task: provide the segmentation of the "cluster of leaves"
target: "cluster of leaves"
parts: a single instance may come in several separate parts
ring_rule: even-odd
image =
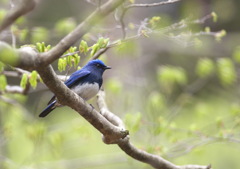
[[[61,71],[65,71],[67,66],[68,66],[71,68],[73,66],[76,68],[78,65],[80,61],[81,56],[77,54],[81,53],[80,54],[88,55],[91,57],[93,57],[96,52],[97,52],[101,49],[106,48],[109,42],[109,38],[106,38],[100,37],[96,43],[91,46],[89,46],[87,42],[84,40],[81,41],[79,45],[78,50],[77,51],[77,47],[70,47],[68,51],[66,51],[62,58],[61,57],[58,61],[58,70]],[[78,70],[80,68],[79,66]]]
[[[65,71],[67,66],[69,66],[71,68],[73,65],[75,69],[76,68],[80,62],[80,57],[81,59],[80,54],[79,56],[77,51],[76,53],[77,47],[71,47],[64,53],[67,54],[71,54],[67,56],[59,59],[58,62],[58,69],[60,72]]]
[[[36,70],[33,71],[29,73],[23,73],[22,76],[20,83],[20,86],[24,89],[26,88],[28,84],[35,89],[37,86],[38,82],[42,82],[42,80],[38,74]],[[51,45],[47,45],[47,47],[44,42],[40,43],[39,42],[35,44],[37,45],[27,45],[28,46],[32,47],[38,50],[38,52],[46,52],[50,50],[51,49]],[[27,46],[26,45],[24,46],[23,47]]]

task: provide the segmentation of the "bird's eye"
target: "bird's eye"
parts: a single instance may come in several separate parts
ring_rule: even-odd
[[[100,64],[95,65],[98,67],[100,67]]]

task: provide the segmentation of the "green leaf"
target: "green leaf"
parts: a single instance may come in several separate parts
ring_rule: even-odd
[[[238,63],[240,63],[240,46],[236,47],[236,48],[233,53],[233,56],[232,56],[234,60]]]
[[[149,23],[152,29],[153,27],[153,29],[156,28],[157,28],[161,19],[161,17],[157,16],[153,16],[149,21]]]
[[[218,73],[219,78],[222,84],[226,86],[229,85],[233,84],[236,80],[236,76],[237,77],[234,65],[231,59],[227,58],[222,58],[217,61]]]
[[[100,48],[99,44],[95,44],[91,47],[92,49],[90,54],[91,58]]]
[[[74,55],[73,59],[74,57],[74,67],[76,68],[80,62],[80,58],[82,58],[78,55]]]
[[[45,43],[43,42],[41,43],[37,42],[36,45],[37,50],[40,52],[44,52]]]
[[[210,27],[205,27],[204,31],[208,33],[211,32],[211,31]]]
[[[73,56],[71,55],[66,57],[67,59],[67,66],[68,64],[71,68],[72,66],[72,62]]]
[[[204,58],[199,60],[198,61],[196,68],[196,72],[198,76],[202,78],[205,77],[206,77],[212,74],[214,71],[215,66],[212,60],[208,58]]]
[[[216,34],[215,37],[216,41],[220,42],[225,35],[226,37],[227,32],[224,30],[222,30]]]
[[[29,80],[30,85],[35,89],[37,85],[37,79],[38,75],[37,70],[36,72],[35,70],[31,72]]]
[[[213,22],[217,22],[218,17],[216,13],[214,12],[211,13],[211,14],[213,18]]]
[[[88,47],[89,49],[87,42],[83,40],[80,42],[79,49],[80,53],[85,53],[85,55],[88,51]]]
[[[100,37],[97,42],[97,44],[98,44],[101,49],[102,47],[102,46],[104,43],[104,38],[102,37]]]
[[[22,76],[20,84],[21,87],[25,89],[28,81],[28,74],[24,73]]]
[[[6,86],[7,86],[7,80],[5,75],[0,75],[0,89],[1,91],[5,90]]]
[[[61,57],[58,61],[58,69],[61,73],[63,70],[63,63],[62,65],[63,59]]]
[[[45,50],[45,51],[49,51],[51,49],[51,45],[48,45]]]
[[[73,46],[75,47],[71,46],[69,49],[69,52],[72,53],[76,52],[77,47]]]
[[[104,48],[108,45],[109,39],[110,38],[103,39],[105,38],[101,37],[98,39],[97,45],[98,44],[100,48]]]
[[[67,59],[65,58],[60,58],[58,61],[58,70],[61,72],[66,70],[67,63]]]

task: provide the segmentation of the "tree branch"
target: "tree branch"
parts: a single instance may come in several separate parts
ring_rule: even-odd
[[[169,1],[164,1],[155,3],[143,4],[131,4],[125,7],[127,10],[131,8],[138,7],[152,7],[164,5],[169,4],[175,3],[180,1],[182,0],[167,0]]]
[[[145,151],[139,149],[130,143],[129,138],[130,137],[125,137],[124,139],[120,139],[117,143],[120,148],[127,154],[133,158],[137,160],[148,164],[158,169],[210,169],[211,167],[209,164],[208,166],[192,165],[178,166],[166,160],[159,156],[151,154]],[[104,98],[105,98],[105,94],[103,90],[100,90],[97,97],[97,102],[103,116],[109,121],[116,126],[124,127],[124,124],[120,118],[108,110],[107,105]]]
[[[59,80],[56,75],[51,66],[47,66],[46,68],[42,69],[43,68],[38,68],[37,70],[42,78],[42,79],[49,89],[55,94],[58,99],[58,102],[63,105],[67,105],[75,110],[90,123],[98,130],[104,135],[104,137],[105,143],[110,144],[117,142],[118,142],[119,139],[124,138],[128,135],[128,131],[122,129],[113,125],[98,112],[88,104],[80,97],[79,96],[64,85],[64,83]]]
[[[100,93],[98,96],[98,104],[102,114],[98,112],[89,105],[79,96],[64,85],[58,78],[51,66],[47,66],[58,58],[72,45],[87,32],[93,26],[115,9],[118,6],[124,2],[124,0],[110,0],[100,7],[86,19],[73,31],[61,40],[54,48],[47,52],[40,54],[30,47],[26,47],[18,49],[13,49],[4,42],[0,42],[0,60],[7,64],[29,70],[36,69],[44,82],[47,86],[56,96],[60,104],[69,106],[75,110],[90,123],[100,132],[104,135],[103,141],[107,144],[116,144],[127,154],[133,158],[151,165],[156,168],[163,169],[210,169],[212,166],[202,166],[194,165],[178,166],[173,164],[157,155],[153,155],[142,150],[139,150],[130,143],[128,135],[128,131],[124,129],[124,125],[121,119],[116,116],[109,111],[104,100],[104,95]],[[0,28],[0,31],[13,23],[16,19],[18,17],[26,13],[32,9],[30,4],[30,7],[23,8],[16,14],[11,17],[11,15],[5,18],[10,18],[8,22],[4,21]],[[7,51],[11,53],[10,57],[14,57],[15,61],[14,63],[7,59],[3,51]],[[180,0],[170,0],[166,2],[172,3]],[[30,0],[24,0],[24,2],[35,2]]]
[[[121,25],[123,37],[122,39],[125,39],[126,37],[126,32],[125,28],[124,17],[129,9],[139,7],[152,7],[164,5],[169,4],[175,3],[180,1],[182,0],[169,0],[167,1],[160,2],[156,3],[142,4],[131,4],[124,7],[123,8],[122,13],[119,19]]]
[[[76,29],[75,29],[61,40],[56,46],[49,51],[41,54],[40,56],[41,62],[43,65],[47,65],[51,63],[55,60],[59,58],[66,50],[78,40],[85,34],[95,25],[110,13],[114,10],[121,4],[125,1],[123,0],[109,0],[109,1],[100,7],[95,11],[80,24],[78,25]]]
[[[21,16],[29,12],[34,9],[34,8],[36,4],[34,0],[21,0],[21,2],[18,2],[18,4],[10,10],[3,20],[0,26],[0,32],[2,31],[15,22],[17,18],[18,19]]]

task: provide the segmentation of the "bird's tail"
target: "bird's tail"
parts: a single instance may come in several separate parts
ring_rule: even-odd
[[[39,117],[45,117],[46,116],[57,107],[55,107],[56,101],[57,100],[54,101],[47,106],[39,115]]]

